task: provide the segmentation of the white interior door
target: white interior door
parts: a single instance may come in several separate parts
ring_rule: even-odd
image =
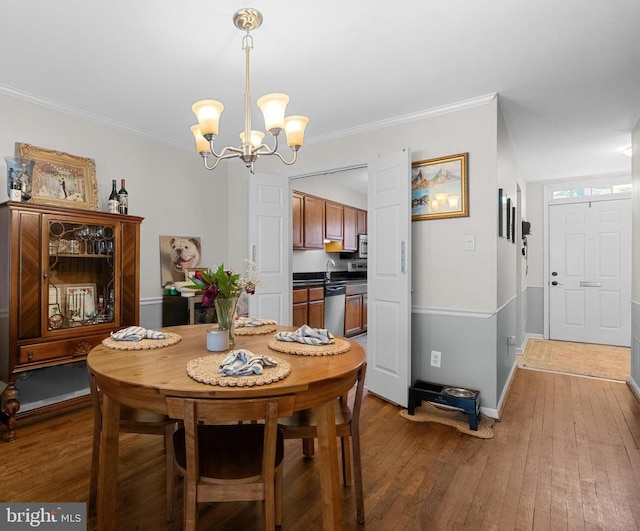
[[[411,375],[411,300],[410,251],[411,229],[410,194],[410,156],[408,148],[398,152],[369,162],[368,169],[368,293],[367,387],[369,391],[403,407],[407,406]]]
[[[630,315],[631,269],[630,199],[618,199],[555,205],[549,206],[549,329],[550,339],[626,346],[630,345],[631,334]]]
[[[257,275],[265,285],[256,290],[256,294],[249,297],[249,315],[262,318],[275,319],[281,324],[291,325],[291,286],[292,280],[290,263],[291,239],[291,197],[288,177],[282,176],[254,174],[250,176],[249,187],[249,255],[257,266]]]

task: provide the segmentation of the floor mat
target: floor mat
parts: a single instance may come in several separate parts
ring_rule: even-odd
[[[531,368],[624,381],[628,380],[630,373],[630,348],[624,347],[579,343],[541,339],[528,339],[523,358],[523,366]]]

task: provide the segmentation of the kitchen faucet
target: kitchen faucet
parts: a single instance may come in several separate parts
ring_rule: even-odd
[[[330,281],[331,279],[330,265],[332,265],[335,267],[336,264],[335,263],[333,259],[328,259],[326,263],[326,268],[325,277],[327,281]]]

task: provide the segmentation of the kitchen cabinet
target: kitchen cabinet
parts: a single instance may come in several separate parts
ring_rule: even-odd
[[[329,252],[356,252],[358,248],[358,236],[367,233],[367,211],[293,190],[292,195],[292,246],[293,250],[323,249]]]
[[[357,283],[355,284],[347,284],[346,288],[345,311],[345,336],[349,337],[355,335],[365,332],[367,328],[367,283]]]
[[[308,195],[303,195],[303,249],[324,249],[325,208],[325,201],[316,197]]]
[[[292,322],[293,326],[298,327],[306,324],[313,328],[324,328],[324,287],[299,287],[293,289],[292,297],[293,301]]]
[[[336,203],[329,201],[325,201],[325,239],[338,242],[343,242],[343,220],[344,208],[342,204]]]
[[[304,206],[303,204],[304,196],[297,192],[293,192],[292,197],[292,223],[293,227],[292,236],[292,245],[294,249],[304,249],[304,223],[303,214]]]
[[[358,248],[358,238],[357,227],[358,209],[348,206],[343,206],[343,231],[344,235],[343,244],[343,251],[348,252],[355,252]]]
[[[0,256],[0,298],[0,379],[8,384],[1,396],[0,419],[9,427],[9,440],[15,439],[16,419],[29,414],[62,410],[90,400],[87,380],[86,394],[76,393],[73,398],[57,400],[62,383],[57,380],[47,381],[48,369],[61,365],[78,367],[90,351],[114,330],[139,323],[139,292],[140,224],[143,218],[14,202],[0,204],[0,248],[4,250]],[[38,407],[31,408],[20,394],[21,383],[37,373],[34,381],[41,382],[33,394],[54,393],[37,400]]]
[[[365,210],[357,209],[357,235],[367,235],[367,211]]]

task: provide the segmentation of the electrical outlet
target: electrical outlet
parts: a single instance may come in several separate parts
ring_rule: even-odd
[[[440,367],[441,365],[441,352],[432,350],[431,353],[431,366],[436,367]]]

